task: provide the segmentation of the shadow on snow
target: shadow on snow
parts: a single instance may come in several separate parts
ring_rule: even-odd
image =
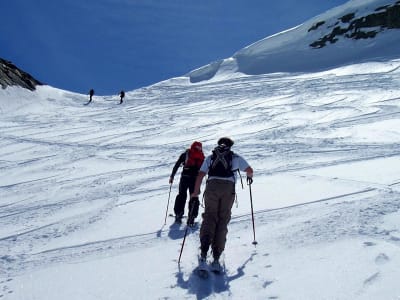
[[[196,295],[196,299],[199,300],[204,299],[214,293],[221,293],[226,292],[230,295],[230,282],[231,282],[245,275],[244,270],[248,262],[252,261],[256,253],[253,253],[241,266],[237,268],[235,273],[229,276],[226,272],[222,274],[218,275],[211,272],[207,279],[203,279],[197,276],[195,272],[197,266],[191,273],[187,280],[184,279],[184,274],[179,266],[179,272],[176,274],[177,282],[177,286],[187,290],[191,294]]]
[[[182,226],[182,224],[180,224],[173,222],[169,227],[168,233],[168,237],[173,240],[183,239],[185,234],[186,229],[186,225]],[[197,224],[196,222],[194,227],[190,227],[187,233],[188,234],[190,234],[198,230],[199,228],[198,222]],[[157,237],[161,237],[162,235],[163,230],[164,226],[158,231],[157,232]]]

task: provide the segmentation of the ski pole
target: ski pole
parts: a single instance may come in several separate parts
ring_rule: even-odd
[[[171,182],[169,190],[169,194],[168,199],[166,212],[164,225],[166,225],[166,221],[167,217],[169,204],[170,200],[171,188],[172,188],[172,184]]]
[[[185,242],[189,226],[187,224],[186,227],[183,240],[181,248],[179,257],[178,262],[178,266],[180,263],[181,257],[182,255]]]
[[[178,266],[180,263],[181,257],[182,255],[185,242],[187,234],[189,227],[190,226],[186,224],[186,227],[183,240],[181,248],[180,253],[178,260]],[[188,218],[191,216],[192,216],[195,205],[194,202],[192,206],[190,209],[189,213]],[[193,198],[189,199],[192,200],[192,199]]]
[[[257,245],[257,242],[255,236],[255,224],[254,219],[253,206],[252,195],[251,186],[251,182],[249,185],[250,197],[251,209],[252,219],[253,231],[253,235],[254,239],[252,243],[253,245]]]
[[[239,169],[237,169],[237,171],[239,175],[241,183],[242,189],[244,189],[244,187],[242,177]]]

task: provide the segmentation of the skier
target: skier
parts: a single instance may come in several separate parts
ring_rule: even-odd
[[[95,92],[94,93],[94,89],[90,89],[89,94],[89,100],[88,104],[91,103],[92,99],[93,96]]]
[[[253,182],[253,170],[244,158],[230,150],[234,143],[229,137],[223,137],[218,140],[218,146],[213,150],[213,154],[208,156],[204,161],[197,177],[192,197],[198,197],[200,193],[200,186],[205,175],[208,174],[208,179],[204,193],[205,209],[203,216],[203,221],[200,230],[200,248],[201,252],[199,260],[200,267],[204,267],[206,263],[207,255],[210,245],[212,249],[213,261],[210,267],[216,271],[222,271],[219,259],[225,247],[227,233],[228,231],[227,226],[231,217],[231,211],[234,201],[235,195],[236,171],[239,170],[246,172],[248,185]]]
[[[197,141],[192,143],[191,147],[181,154],[175,164],[168,182],[172,184],[176,173],[181,164],[183,167],[179,184],[179,192],[176,198],[174,206],[175,222],[180,223],[181,224],[187,197],[187,190],[189,190],[189,194],[193,193],[196,179],[200,167],[204,160],[204,155],[202,149],[202,143]],[[196,196],[190,198],[189,203],[189,212],[187,222],[187,226],[193,226],[198,213],[199,205],[199,200],[196,194]]]
[[[122,89],[119,95],[120,97],[120,103],[118,104],[122,104],[123,102],[123,100],[125,96],[125,93]]]

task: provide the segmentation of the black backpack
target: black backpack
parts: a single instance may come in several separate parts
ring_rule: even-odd
[[[233,153],[230,149],[229,147],[223,146],[217,146],[213,151],[213,153],[211,159],[211,164],[208,172],[208,176],[214,176],[227,178],[228,177],[233,177],[234,173],[232,169],[232,165]]]

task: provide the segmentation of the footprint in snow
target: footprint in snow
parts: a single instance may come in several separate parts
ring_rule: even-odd
[[[366,245],[367,247],[371,246],[375,246],[376,244],[372,242],[365,242],[363,243],[365,247]]]
[[[263,284],[263,288],[265,288],[273,283],[273,281],[265,281]]]
[[[372,276],[368,277],[365,281],[364,279],[364,286],[368,285],[372,285],[375,281],[377,281],[380,275],[380,272],[378,272],[374,273]]]
[[[382,253],[380,253],[375,259],[375,263],[379,265],[386,263],[390,260],[388,256],[386,254]]]
[[[389,238],[393,241],[399,242],[400,241],[400,237],[394,236],[393,235]]]

